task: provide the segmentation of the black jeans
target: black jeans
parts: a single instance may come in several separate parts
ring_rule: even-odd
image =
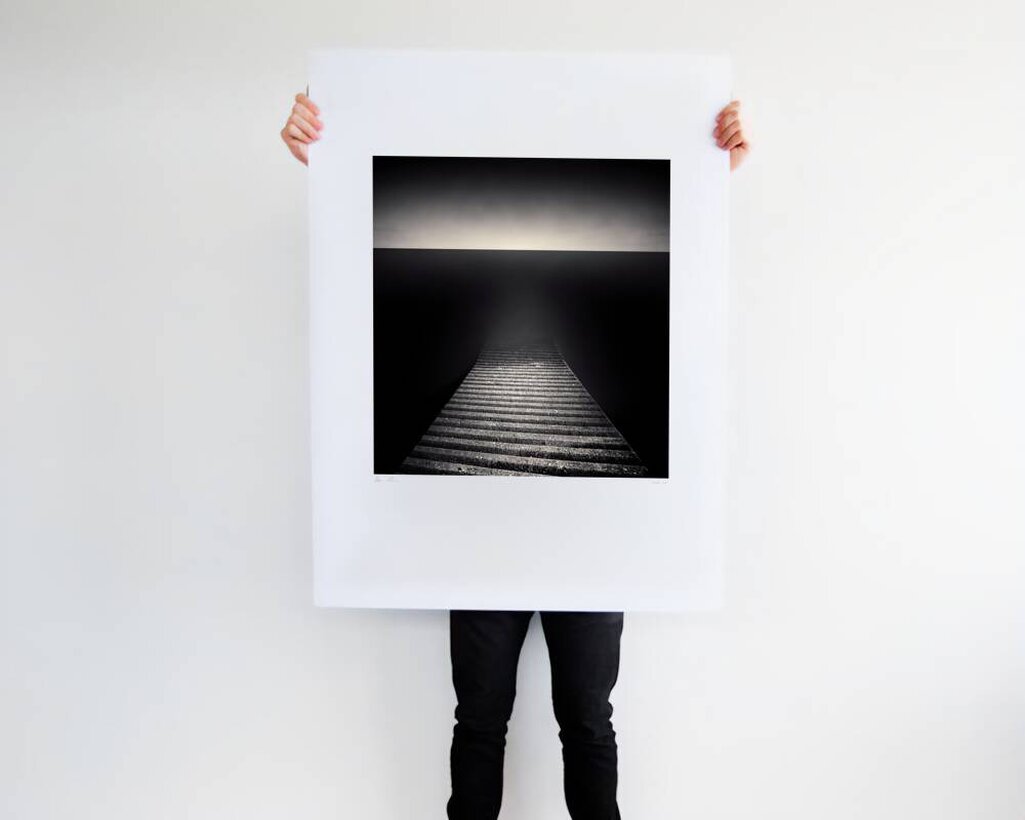
[[[541,621],[550,656],[553,704],[563,750],[565,798],[572,820],[620,820],[616,795],[618,777],[616,736],[611,723],[612,707],[608,699],[618,676],[623,612],[541,612]],[[457,698],[451,756],[452,793],[447,806],[449,820],[496,820],[502,801],[504,752],[507,728],[515,696],[517,664],[532,612],[454,610],[449,614],[453,681]]]

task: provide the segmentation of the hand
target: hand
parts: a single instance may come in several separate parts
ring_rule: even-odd
[[[730,171],[735,170],[747,157],[751,149],[751,144],[741,124],[739,108],[740,104],[739,100],[734,100],[724,107],[716,117],[716,127],[713,132],[717,145],[721,148],[730,152]]]
[[[308,165],[308,147],[310,143],[319,139],[319,131],[324,127],[319,118],[320,110],[305,94],[300,92],[295,97],[295,102],[292,111],[280,133],[283,140],[293,155],[304,165]]]

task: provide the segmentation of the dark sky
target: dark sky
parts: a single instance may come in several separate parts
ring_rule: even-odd
[[[412,157],[374,157],[374,247],[520,250],[669,251],[669,160]]]

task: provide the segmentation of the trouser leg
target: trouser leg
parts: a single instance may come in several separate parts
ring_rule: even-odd
[[[514,703],[518,659],[533,612],[476,611],[454,610],[450,614],[450,641],[453,679],[457,700],[450,760],[451,765],[452,791],[447,807],[449,820],[494,820],[498,817],[502,798],[504,753],[507,727]]]
[[[572,820],[619,820],[620,814],[617,803],[618,763],[616,736],[611,722],[612,708],[609,698],[618,676],[623,616],[622,612],[542,612],[541,618],[551,663],[553,704],[563,748],[565,798]]]

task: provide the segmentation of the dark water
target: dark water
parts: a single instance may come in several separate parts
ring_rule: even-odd
[[[374,373],[375,473],[394,473],[472,366],[481,347],[489,340],[552,338],[570,366],[655,477],[667,477],[668,451],[669,257],[666,253],[375,249],[374,254]]]

